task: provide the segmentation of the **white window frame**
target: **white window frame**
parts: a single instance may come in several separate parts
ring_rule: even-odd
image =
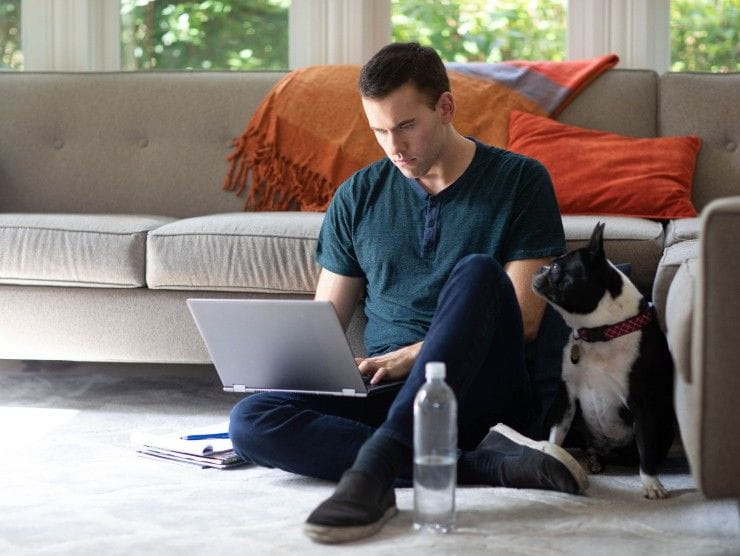
[[[22,0],[22,30],[25,70],[86,71],[117,71],[121,70],[120,47],[120,2],[116,0]],[[670,68],[670,0],[568,0],[567,58],[573,60],[614,52],[620,56],[620,68],[651,68],[661,73]],[[292,0],[289,16],[289,63],[291,68],[320,64],[336,64],[363,63],[391,37],[390,0]]]
[[[662,73],[669,70],[671,61],[670,28],[670,0],[568,0],[567,45],[567,59],[582,59],[613,52],[620,56],[620,68],[647,68]]]
[[[289,15],[289,59],[291,68],[322,64],[360,64],[365,62],[379,49],[391,40],[391,0],[292,0]]]

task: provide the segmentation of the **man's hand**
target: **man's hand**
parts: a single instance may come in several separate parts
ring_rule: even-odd
[[[377,356],[368,358],[355,358],[361,373],[373,376],[369,383],[376,384],[383,380],[396,380],[407,376],[411,369],[422,346],[422,341],[418,343],[403,347],[391,352]]]

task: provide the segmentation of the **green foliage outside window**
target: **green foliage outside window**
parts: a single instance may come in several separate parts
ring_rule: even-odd
[[[735,72],[740,71],[740,0],[671,0],[671,71],[692,71]]]
[[[20,8],[21,0],[0,0],[0,70],[7,69],[15,70],[22,69],[23,65],[20,37]]]
[[[121,0],[121,43],[122,65],[124,69],[208,69],[231,70],[284,69],[288,67],[288,8],[291,0],[208,0],[179,2],[164,0]],[[452,61],[496,61],[516,59],[561,60],[565,58],[566,10],[567,0],[392,0],[393,41],[417,40],[438,50],[444,59]],[[671,46],[673,71],[740,71],[740,0],[671,0]],[[23,69],[20,29],[22,0],[0,0],[0,70]]]
[[[518,59],[535,60],[564,60],[566,53],[566,0],[469,0],[463,1],[441,0],[392,0],[392,35],[395,42],[417,41],[424,45],[434,47],[444,60],[460,62],[476,61],[493,62]]]
[[[236,0],[228,1],[212,0],[177,2],[162,0],[122,0],[121,5],[121,23],[122,67],[126,70],[153,69],[206,69],[233,70],[284,69],[288,67],[288,16],[289,0]]]

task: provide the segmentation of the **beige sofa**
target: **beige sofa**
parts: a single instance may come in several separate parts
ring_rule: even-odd
[[[319,270],[313,255],[322,213],[242,213],[242,200],[221,189],[231,139],[240,133],[263,96],[283,74],[276,72],[234,73],[193,73],[0,73],[0,267],[0,359],[204,363],[210,360],[183,301],[189,297],[311,297]],[[701,210],[714,199],[740,194],[740,111],[740,75],[658,74],[640,70],[611,70],[599,78],[558,117],[565,123],[641,137],[692,133],[704,138],[695,176],[694,203]],[[667,328],[684,350],[689,338],[695,353],[711,344],[714,358],[679,360],[679,375],[688,381],[677,389],[678,412],[693,468],[720,475],[705,490],[708,494],[740,497],[738,474],[728,481],[729,461],[740,458],[738,440],[715,444],[725,430],[735,438],[740,412],[730,403],[740,392],[734,360],[722,357],[738,347],[731,334],[701,328],[696,323],[725,323],[740,320],[738,305],[701,306],[691,332],[684,324],[672,325],[674,306],[686,307],[687,295],[670,292]],[[668,293],[675,273],[690,274],[696,249],[701,244],[695,266],[736,249],[737,227],[720,230],[709,239],[700,233],[700,220],[665,223],[633,218],[599,217],[606,222],[606,250],[612,261],[632,263],[634,280],[645,294],[653,292],[663,324]],[[569,248],[585,243],[596,219],[586,216],[563,217]],[[705,277],[688,286],[684,277],[682,291],[710,291],[718,299],[734,296],[739,273],[735,265],[735,281],[723,282],[720,290]],[[356,351],[361,354],[362,313],[359,309],[348,334]],[[725,428],[715,408],[732,421]],[[685,312],[675,322],[686,322]]]

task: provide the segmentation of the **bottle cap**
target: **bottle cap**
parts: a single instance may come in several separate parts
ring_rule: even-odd
[[[434,379],[444,379],[446,375],[446,366],[444,362],[427,362],[425,369],[425,376],[427,380]]]

